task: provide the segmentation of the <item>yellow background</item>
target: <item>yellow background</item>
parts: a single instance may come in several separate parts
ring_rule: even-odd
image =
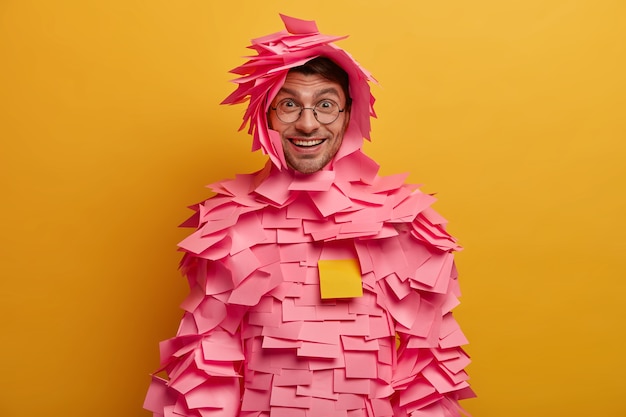
[[[187,232],[175,227],[190,214],[185,207],[209,196],[204,184],[260,168],[265,157],[249,153],[250,139],[237,131],[244,108],[218,106],[233,88],[227,71],[240,63],[251,38],[282,29],[278,12],[316,20],[324,33],[352,35],[341,44],[381,81],[374,89],[379,117],[366,151],[382,165],[382,173],[411,172],[410,180],[439,195],[438,210],[450,220],[450,229],[467,249],[458,256],[464,296],[456,314],[471,342],[467,349],[474,361],[469,369],[478,398],[464,403],[476,417],[626,416],[624,396],[626,293],[624,266],[626,151],[626,3],[622,0],[284,1],[1,0],[0,4],[0,175],[2,256],[0,298],[0,415],[8,417],[57,416],[148,416],[141,408],[150,373],[158,364],[158,342],[175,334],[186,284],[178,275],[175,245]]]

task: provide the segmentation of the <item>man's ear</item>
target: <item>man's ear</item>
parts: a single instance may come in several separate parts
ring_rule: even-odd
[[[344,127],[344,131],[346,130],[349,124],[350,120],[351,112],[350,113],[351,108],[346,108],[345,113]]]

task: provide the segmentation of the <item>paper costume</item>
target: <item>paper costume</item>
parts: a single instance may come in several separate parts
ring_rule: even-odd
[[[258,53],[236,69],[238,89],[225,100],[228,105],[249,100],[243,127],[248,124],[256,148],[270,157],[263,170],[211,185],[216,195],[195,207],[196,213],[186,224],[197,230],[179,244],[184,256],[180,266],[189,283],[191,292],[181,305],[185,312],[177,336],[160,344],[162,368],[168,379],[154,375],[144,406],[156,416],[233,417],[446,417],[463,415],[457,400],[473,396],[464,369],[470,360],[460,346],[467,342],[451,312],[460,294],[452,253],[460,247],[444,228],[445,220],[430,207],[435,198],[404,183],[405,175],[379,177],[377,164],[361,152],[364,137],[369,139],[370,119],[374,114],[369,84],[374,79],[345,52],[331,43],[342,38],[319,34],[315,23],[282,16],[287,30],[254,40],[251,47]],[[340,151],[326,168],[313,174],[300,174],[286,166],[278,133],[267,128],[267,110],[290,69],[318,56],[329,57],[347,71],[350,79],[351,116]]]

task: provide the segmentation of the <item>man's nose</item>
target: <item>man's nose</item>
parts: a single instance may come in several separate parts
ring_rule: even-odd
[[[300,116],[296,122],[296,128],[301,131],[306,132],[310,132],[314,131],[319,128],[320,124],[317,119],[315,114],[315,110],[312,108],[302,108]]]

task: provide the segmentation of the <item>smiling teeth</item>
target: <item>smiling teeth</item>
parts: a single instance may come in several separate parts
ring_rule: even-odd
[[[292,140],[293,143],[298,146],[309,147],[315,146],[320,144],[324,141],[322,140],[294,140],[296,139]]]

